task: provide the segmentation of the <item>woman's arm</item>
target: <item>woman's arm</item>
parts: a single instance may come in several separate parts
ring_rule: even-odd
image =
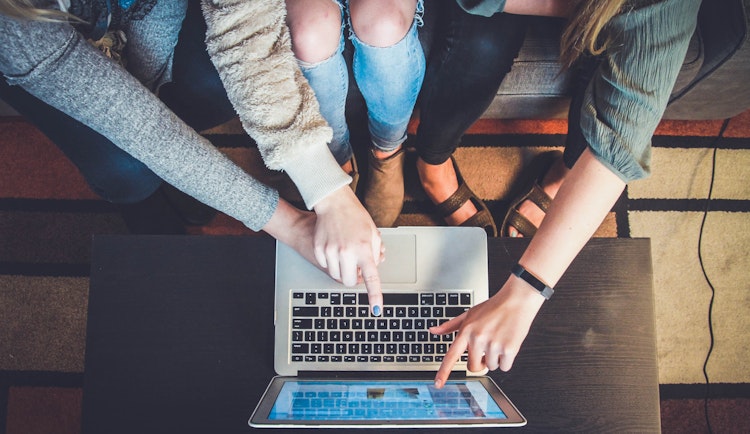
[[[316,96],[302,74],[292,51],[289,31],[286,25],[285,1],[203,0],[202,6],[207,25],[207,42],[208,50],[244,128],[256,141],[267,167],[286,171],[297,187],[309,209],[314,209],[317,215],[314,240],[315,258],[318,265],[326,269],[332,277],[349,285],[355,284],[360,274],[368,289],[371,307],[383,305],[377,265],[381,255],[381,238],[372,220],[348,186],[351,179],[338,165],[327,146],[332,137],[332,131],[320,113]]]
[[[626,182],[648,175],[650,151],[650,139],[663,113],[696,23],[699,0],[665,0],[659,3],[626,13],[613,19],[614,41],[602,65],[587,90],[581,126],[589,145],[566,177],[539,229],[521,258],[518,262],[549,286],[554,286],[605,217],[623,190]],[[484,368],[509,370],[544,299],[538,292],[521,279],[511,276],[496,295],[460,316],[430,331],[440,334],[460,330],[436,377],[436,384],[442,386],[458,356],[468,348],[470,370],[476,371]]]
[[[589,151],[585,151],[569,173],[553,202],[546,216],[518,263],[553,288],[567,268],[593,234],[621,194],[625,185],[614,173],[598,161]],[[438,327],[431,329],[433,333],[442,334],[461,329],[436,377],[436,382],[444,383],[453,364],[467,348],[469,352],[469,371],[479,371],[486,367],[491,370],[499,368],[505,371],[510,369],[533,320],[545,299],[539,292],[524,281],[511,275],[499,292],[488,300]]]
[[[201,201],[237,219],[253,230],[260,230],[274,214],[278,200],[278,193],[249,176],[200,135],[186,125],[152,93],[130,74],[87,43],[78,32],[66,23],[19,20],[0,15],[0,69],[10,84],[20,86],[36,97],[102,134],[118,146],[145,164],[164,180]]]

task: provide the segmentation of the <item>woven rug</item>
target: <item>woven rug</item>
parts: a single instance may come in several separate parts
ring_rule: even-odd
[[[721,121],[663,121],[653,139],[653,177],[630,184],[595,235],[602,237],[647,237],[652,239],[657,337],[664,432],[706,432],[704,363],[712,344],[708,322],[712,293],[706,275],[716,291],[711,307],[713,346],[706,368],[710,382],[709,414],[714,432],[750,432],[750,327],[750,189],[750,110],[731,119],[720,139]],[[71,433],[79,432],[91,239],[93,234],[128,233],[116,207],[96,197],[70,162],[36,129],[20,118],[0,118],[0,434]],[[455,155],[467,184],[487,203],[496,220],[501,223],[509,202],[508,191],[529,160],[539,152],[562,147],[567,127],[565,120],[533,121],[481,120],[469,131]],[[299,204],[297,191],[284,175],[264,169],[252,140],[243,133],[237,121],[203,132],[220,149],[250,173],[279,188],[283,196]],[[407,160],[406,201],[398,225],[429,225],[442,224],[417,182],[412,152]],[[188,228],[191,234],[257,235],[231,218],[219,213],[208,225]],[[703,274],[698,253],[699,236],[702,242]],[[707,205],[709,209],[701,237],[701,227]],[[714,180],[709,203],[712,172]]]

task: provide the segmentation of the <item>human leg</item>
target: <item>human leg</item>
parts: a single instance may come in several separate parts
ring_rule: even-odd
[[[496,14],[491,17],[484,17],[467,14],[453,2],[447,2],[438,22],[438,29],[425,74],[425,80],[420,97],[420,120],[415,143],[418,154],[417,167],[424,190],[434,203],[439,204],[447,200],[458,190],[459,186],[453,162],[450,158],[465,131],[482,115],[492,101],[504,77],[510,69],[523,41],[526,25],[526,17],[507,14]],[[448,224],[457,225],[463,223],[477,213],[477,207],[469,200],[445,219]]]
[[[346,121],[345,111],[349,80],[347,67],[343,54],[344,42],[342,29],[343,19],[343,10],[337,2],[330,0],[287,0],[287,23],[289,27],[292,41],[292,49],[298,61],[300,68],[316,95],[322,115],[333,129],[333,138],[329,146],[338,163],[348,172],[352,172],[351,161],[353,155],[349,137],[349,131]]]
[[[167,234],[185,233],[181,219],[167,202],[162,190],[163,181],[142,163],[131,156],[91,129],[63,113],[37,99],[18,86],[9,86],[4,79],[0,78],[0,97],[44,133],[70,160],[79,170],[93,191],[107,201],[117,204],[126,225],[132,233]]]
[[[166,201],[169,200],[189,222],[192,218],[184,212],[195,207],[185,208],[190,202],[188,197],[169,188],[143,164],[112,143],[106,138],[79,122],[42,102],[17,86],[9,86],[3,79],[0,85],[0,91],[4,99],[12,105],[51,139],[79,169],[93,190],[107,201],[123,205],[123,213],[129,215],[138,214],[140,232],[177,232],[158,222],[173,221],[170,226],[182,228],[182,223]],[[146,82],[155,83],[161,81],[163,76],[168,76],[169,68],[163,66],[171,63],[171,52],[174,48],[173,44],[165,42],[173,31],[175,40],[184,12],[180,7],[180,1],[168,5],[167,12],[156,6],[132,31],[129,24],[125,23],[123,28],[128,36],[131,52],[136,47],[146,47],[129,56],[128,67],[137,72],[139,78]],[[148,28],[156,28],[152,33]]]
[[[555,198],[568,173],[588,145],[580,127],[580,114],[583,102],[584,93],[600,62],[600,58],[589,56],[581,57],[575,66],[574,81],[572,85],[572,96],[568,114],[568,133],[566,137],[565,149],[562,157],[556,155],[553,161],[544,161],[550,154],[538,156],[526,170],[533,173],[526,173],[536,185],[529,184],[530,188],[521,188],[521,197],[513,199],[501,229],[501,235],[513,237],[532,237],[546,215],[546,204]],[[535,199],[525,193],[537,190]]]
[[[155,92],[162,84],[171,81],[172,66],[175,49],[187,8],[187,0],[174,0],[172,1],[157,1],[148,13],[140,19],[132,20],[122,24],[127,40],[124,50],[126,61],[126,69],[145,86]]]
[[[160,99],[188,125],[198,132],[224,123],[236,116],[217,71],[210,59],[205,44],[206,25],[202,13],[199,0],[180,0],[173,2],[158,2],[143,19],[127,23],[125,29],[129,41],[127,54],[129,71],[145,85],[158,92]],[[184,219],[191,224],[205,224],[215,215],[216,211],[165,183],[164,192],[169,201],[177,208]]]
[[[368,125],[374,147],[384,154],[394,153],[406,138],[406,130],[424,77],[425,63],[424,54],[418,38],[416,14],[420,13],[417,0],[404,1],[398,0],[350,0],[351,39],[354,47],[353,74],[367,105],[368,113]]]
[[[159,90],[159,98],[188,125],[198,132],[224,123],[237,116],[228,98],[222,82],[207,52],[205,41],[206,25],[200,7],[200,0],[189,0],[186,14],[174,52],[171,81],[161,86]]]
[[[104,137],[72,118],[39,100],[18,86],[10,86],[4,79],[0,77],[0,97],[44,133],[78,168],[93,191],[106,200],[115,203],[133,203],[144,199],[152,194],[161,184],[162,180],[152,172],[142,163],[111,143]]]
[[[403,164],[405,156],[401,148],[406,138],[406,131],[423,78],[425,65],[424,55],[417,33],[418,23],[421,19],[422,1],[401,1],[349,0],[350,38],[354,47],[353,74],[365,101],[368,111],[368,123],[373,149],[368,155],[368,179],[364,194],[364,203],[377,225],[382,227],[391,226],[400,212],[403,205],[404,190],[403,181]]]

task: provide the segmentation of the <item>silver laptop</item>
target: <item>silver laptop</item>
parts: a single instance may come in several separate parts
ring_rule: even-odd
[[[275,347],[274,362],[276,374],[248,422],[253,427],[425,427],[523,426],[527,421],[491,379],[479,373],[468,373],[466,354],[456,363],[450,380],[441,390],[433,387],[433,377],[455,335],[431,335],[428,328],[446,321],[488,298],[488,266],[486,233],[480,228],[448,227],[400,227],[380,229],[386,248],[386,260],[379,267],[384,299],[382,316],[371,316],[364,284],[349,288],[336,282],[284,244],[277,242],[275,294]]]

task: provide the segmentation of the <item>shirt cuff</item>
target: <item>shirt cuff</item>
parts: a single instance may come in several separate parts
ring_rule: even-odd
[[[294,158],[287,158],[282,168],[287,173],[298,189],[306,206],[310,211],[321,200],[338,189],[351,183],[352,178],[343,171],[326,145],[306,147],[304,152],[297,153]]]

